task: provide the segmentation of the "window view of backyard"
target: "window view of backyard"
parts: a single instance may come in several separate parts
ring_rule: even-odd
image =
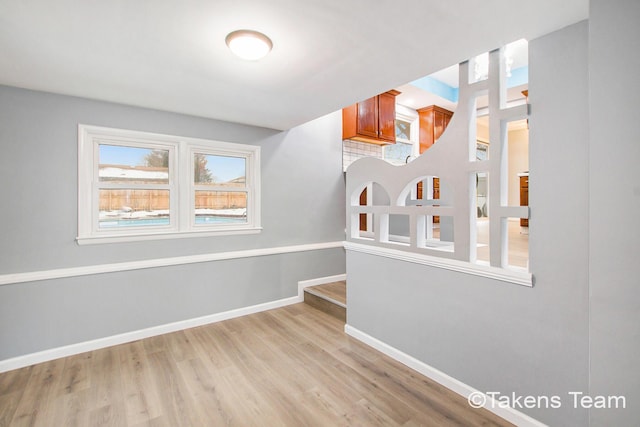
[[[195,212],[195,225],[204,224],[234,222],[246,222],[247,202],[247,191],[242,191],[246,186],[246,158],[232,157],[195,153],[194,158]]]
[[[126,227],[169,226],[172,220],[171,212],[173,176],[176,172],[171,169],[170,150],[134,147],[118,145],[99,144],[98,188],[99,200],[99,229],[110,229]],[[230,157],[194,153],[192,157],[193,163],[193,185],[192,198],[194,205],[194,225],[205,225],[246,222],[247,195],[246,186],[246,158]]]

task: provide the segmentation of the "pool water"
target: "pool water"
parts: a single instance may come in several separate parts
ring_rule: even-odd
[[[161,218],[143,218],[129,219],[125,218],[117,219],[105,219],[99,221],[99,228],[139,227],[150,226],[168,226],[170,222],[168,217],[163,217]],[[214,216],[200,216],[196,216],[195,224],[215,224],[238,223],[246,223],[246,217]]]

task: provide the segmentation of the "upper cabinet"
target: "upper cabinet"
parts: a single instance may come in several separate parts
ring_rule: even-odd
[[[395,90],[391,90],[384,93],[347,107],[343,109],[343,139],[348,139],[377,144],[395,144],[395,98],[400,92]]]
[[[420,154],[421,154],[433,145],[442,134],[448,125],[453,113],[453,112],[437,106],[433,105],[418,110],[419,118],[419,136]]]

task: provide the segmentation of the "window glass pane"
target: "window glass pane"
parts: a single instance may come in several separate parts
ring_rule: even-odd
[[[212,224],[235,223],[247,223],[247,192],[206,191],[195,191],[195,220],[196,224]]]
[[[100,182],[109,182],[123,184],[169,184],[169,151],[144,148],[99,144],[99,169],[98,173]]]
[[[169,226],[169,190],[144,190],[122,189],[107,189],[99,191],[99,229],[147,226]]]
[[[210,155],[196,153],[194,157],[194,183],[197,185],[210,185],[236,187],[244,187],[246,184],[246,159],[242,157],[233,157]]]
[[[488,144],[478,141],[476,145],[476,160],[481,161],[488,160],[489,146]]]
[[[410,140],[410,135],[411,123],[406,121],[396,119],[395,123],[396,137],[397,138],[405,139],[406,140]]]
[[[408,144],[397,141],[396,144],[388,145],[383,148],[384,152],[384,158],[389,162],[395,164],[403,164],[407,163],[408,159],[412,154],[412,144]]]

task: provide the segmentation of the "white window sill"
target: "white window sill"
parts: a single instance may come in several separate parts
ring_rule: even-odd
[[[158,240],[188,238],[211,237],[215,236],[230,235],[257,234],[262,231],[262,227],[254,227],[250,228],[241,228],[200,231],[176,232],[170,232],[147,234],[131,234],[121,235],[99,236],[92,236],[76,237],[76,242],[80,245],[115,243]]]

